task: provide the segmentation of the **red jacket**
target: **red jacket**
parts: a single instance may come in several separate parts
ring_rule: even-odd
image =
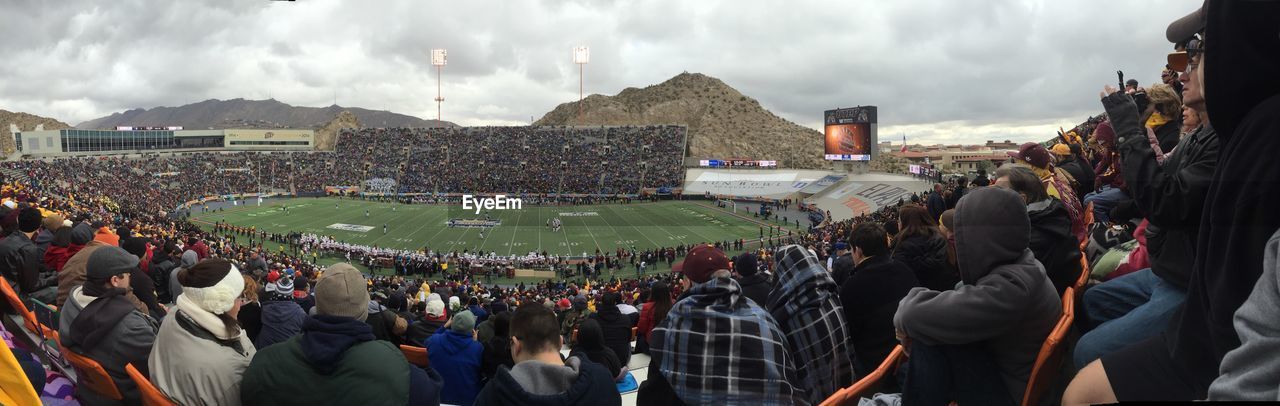
[[[84,245],[71,244],[67,247],[61,247],[52,245],[46,250],[43,261],[47,267],[56,271],[61,271],[68,259],[81,249]]]
[[[644,305],[639,318],[637,326],[637,337],[645,337],[646,341],[648,341],[649,336],[659,320],[654,314],[655,313],[654,309],[656,306],[654,302],[650,301]]]

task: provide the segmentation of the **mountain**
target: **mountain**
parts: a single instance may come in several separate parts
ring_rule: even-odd
[[[346,128],[363,128],[357,116],[349,111],[345,110],[341,112],[328,123],[316,129],[315,134],[315,150],[333,151],[336,146],[337,135],[340,130]]]
[[[178,107],[157,107],[150,109],[135,109],[80,123],[75,128],[88,129],[113,129],[118,126],[181,126],[187,129],[264,128],[317,128],[331,121],[342,111],[350,111],[362,122],[370,125],[392,127],[453,127],[452,123],[424,119],[392,112],[342,107],[335,105],[324,107],[296,107],[273,99],[265,100],[246,100],[237,98],[232,100],[211,99]]]
[[[732,158],[778,160],[782,166],[792,168],[823,168],[829,166],[823,159],[823,133],[788,121],[763,108],[758,101],[743,94],[716,78],[697,73],[682,73],[662,83],[641,89],[628,88],[613,96],[591,95],[582,101],[582,123],[586,125],[626,125],[681,124],[689,127],[689,158],[720,159]],[[564,125],[579,124],[577,101],[560,105],[537,121],[534,125]]]
[[[72,128],[67,124],[51,118],[42,117],[26,113],[18,112],[11,112],[0,109],[0,150],[6,156],[16,151],[16,145],[13,135],[10,131],[10,124],[16,125],[20,131],[34,131],[37,125],[43,125],[44,130],[54,130]]]

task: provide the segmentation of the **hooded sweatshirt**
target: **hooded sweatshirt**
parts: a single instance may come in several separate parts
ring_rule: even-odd
[[[941,292],[915,287],[903,299],[894,318],[895,326],[913,340],[929,345],[953,345],[982,343],[996,361],[1011,399],[1021,399],[1038,352],[1044,340],[1058,321],[1061,311],[1061,302],[1043,268],[1028,247],[1030,225],[1021,197],[1013,191],[1000,188],[981,188],[972,191],[958,203],[954,219],[957,261],[963,284],[955,290]]]
[[[301,332],[302,326],[307,316],[296,302],[287,299],[285,300],[270,300],[262,302],[261,329],[254,343],[256,348],[261,349],[276,343],[284,341]]]
[[[621,397],[609,373],[599,364],[583,361],[578,357],[569,357],[563,365],[549,364],[534,360],[520,362],[510,369],[500,368],[495,377],[478,395],[475,405],[504,405],[555,406],[582,405],[587,406],[614,406],[621,405]]]
[[[1267,244],[1263,273],[1250,296],[1234,315],[1234,325],[1243,345],[1226,354],[1221,365],[1221,373],[1209,388],[1209,401],[1280,401],[1280,359],[1274,356],[1280,352],[1280,324],[1276,321],[1274,310],[1280,307],[1280,232],[1276,232]]]
[[[1205,200],[1186,302],[1180,316],[1176,316],[1165,338],[1173,362],[1194,390],[1196,399],[1204,398],[1226,353],[1242,343],[1233,325],[1233,316],[1249,296],[1262,273],[1265,245],[1272,233],[1280,227],[1280,211],[1273,206],[1280,201],[1280,172],[1274,166],[1274,152],[1280,150],[1280,72],[1280,2],[1272,1],[1207,1],[1207,36],[1212,51],[1204,53],[1205,92],[1210,120],[1219,137],[1218,165]]]
[[[464,405],[472,404],[481,388],[480,381],[483,346],[468,334],[460,333],[451,329],[447,329],[433,334],[427,341],[426,347],[431,366],[440,372],[445,379],[445,386],[440,400],[445,403]]]

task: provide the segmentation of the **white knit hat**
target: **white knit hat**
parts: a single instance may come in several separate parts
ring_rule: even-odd
[[[236,300],[244,290],[244,280],[238,268],[226,260],[218,258],[210,258],[199,262],[190,268],[180,272],[178,276],[179,283],[183,286],[182,295],[202,309],[214,314],[225,314],[233,308]]]

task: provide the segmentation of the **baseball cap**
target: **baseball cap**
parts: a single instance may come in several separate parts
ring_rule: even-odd
[[[1166,30],[1166,37],[1169,42],[1174,43],[1181,43],[1186,41],[1196,34],[1205,29],[1207,20],[1204,3],[1198,9],[1176,20],[1169,25]]]
[[[696,283],[704,283],[710,280],[712,274],[719,270],[727,270],[731,269],[728,257],[720,250],[709,244],[704,244],[691,249],[687,255],[685,260],[677,264],[673,267],[673,271],[682,273],[692,281]]]
[[[1018,151],[1011,151],[1006,153],[1011,157],[1026,162],[1035,167],[1040,168],[1046,168],[1050,161],[1050,154],[1043,146],[1038,143],[1033,142],[1029,142],[1021,145]]]

